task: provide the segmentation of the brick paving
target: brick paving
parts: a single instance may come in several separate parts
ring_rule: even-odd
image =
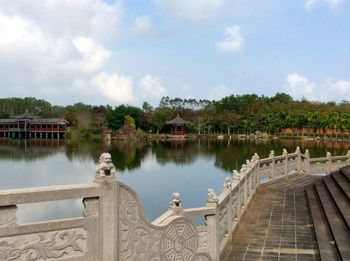
[[[311,219],[308,208],[306,196],[304,190],[306,186],[314,182],[318,177],[309,176],[293,175],[268,184],[260,186],[233,238],[230,246],[225,253],[223,257],[224,261],[239,260],[277,260],[281,261],[288,260],[301,260],[305,261],[312,260],[320,260],[316,239]]]

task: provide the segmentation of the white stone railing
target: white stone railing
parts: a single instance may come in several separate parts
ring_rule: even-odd
[[[113,164],[102,162],[96,172],[96,177],[93,183],[88,184],[8,190],[0,190],[0,261],[16,260],[21,261],[33,260],[106,261],[125,261],[140,260],[160,261],[183,260],[212,261],[210,254],[198,247],[202,230],[194,225],[188,218],[172,213],[159,225],[150,224],[143,216],[136,193],[129,187],[117,181]],[[23,204],[81,198],[84,208],[82,217],[21,224],[17,222],[17,204]]]
[[[36,188],[24,189],[4,190],[0,191],[0,254],[1,260],[43,260],[51,258],[56,259],[69,257],[75,260],[97,260],[100,246],[90,239],[92,235],[98,234],[98,227],[97,223],[98,217],[98,209],[101,193],[100,187],[96,184],[85,184],[83,185],[76,185]],[[16,213],[18,204],[44,202],[58,200],[75,199],[78,198],[83,198],[84,210],[84,217],[27,224],[18,224]]]
[[[201,232],[199,243],[199,248],[204,252],[210,253],[213,260],[219,260],[225,249],[230,242],[233,232],[236,230],[245,211],[252,199],[259,185],[279,179],[287,176],[296,174],[307,175],[321,173],[329,173],[338,169],[350,163],[350,150],[346,155],[340,156],[332,156],[328,152],[326,157],[316,158],[311,158],[307,149],[303,155],[298,146],[295,152],[289,153],[284,149],[281,155],[276,156],[272,150],[268,158],[260,159],[256,153],[251,160],[247,160],[239,171],[234,170],[232,177],[227,178],[223,185],[223,190],[218,197],[212,190],[208,190],[208,195],[207,206],[200,208],[182,209],[180,205],[173,205],[161,218],[154,221],[155,224],[161,224],[174,214],[187,217],[201,216],[205,216],[205,226],[197,226],[197,230]]]
[[[276,156],[271,152],[268,158],[262,159],[256,154],[244,164],[239,171],[234,170],[232,176],[227,178],[223,185],[223,190],[218,197],[213,190],[209,188],[206,206],[197,208],[183,209],[179,193],[174,193],[169,210],[151,223],[144,219],[136,193],[132,189],[116,180],[114,173],[114,166],[110,162],[110,155],[107,163],[102,161],[96,171],[96,177],[93,183],[88,184],[24,189],[6,190],[0,191],[0,260],[56,260],[93,261],[97,260],[108,261],[150,260],[171,261],[175,260],[186,261],[218,261],[229,243],[257,189],[261,184],[294,174],[306,175],[318,173],[328,173],[350,163],[350,150],[345,156],[331,156],[330,152],[323,158],[310,158],[308,150],[303,154],[298,147],[295,152],[289,153],[284,149],[282,155]],[[18,224],[16,213],[18,204],[23,204],[59,200],[74,199],[83,198],[84,211],[83,217],[48,221],[26,224]],[[195,226],[191,220],[195,216],[205,217],[204,225]]]

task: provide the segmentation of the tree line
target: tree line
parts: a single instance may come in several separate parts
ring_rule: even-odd
[[[255,94],[235,95],[228,96],[216,101],[163,97],[157,107],[152,107],[149,103],[145,102],[139,107],[124,104],[112,107],[111,105],[92,105],[81,103],[65,106],[52,105],[47,101],[30,97],[22,98],[0,98],[0,118],[9,118],[28,111],[39,116],[48,118],[63,117],[68,120],[71,126],[78,129],[83,133],[99,133],[104,129],[118,130],[123,124],[126,116],[132,117],[135,121],[136,128],[146,132],[159,133],[166,131],[166,121],[170,120],[178,114],[186,120],[192,122],[186,127],[188,132],[200,134],[225,133],[229,134],[236,133],[252,133],[256,131],[270,133],[278,133],[285,128],[309,128],[345,130],[350,130],[350,101],[334,102],[317,102],[304,99],[300,100],[295,100],[286,93],[278,93],[272,97],[260,96]]]

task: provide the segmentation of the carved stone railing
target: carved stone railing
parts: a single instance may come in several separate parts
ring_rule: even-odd
[[[195,226],[186,216],[173,214],[160,225],[151,224],[144,218],[136,194],[132,189],[116,180],[114,167],[109,154],[105,153],[101,155],[94,182],[89,184],[34,188],[25,189],[5,190],[0,191],[0,261],[19,260],[52,260],[97,261],[131,261],[135,260],[164,261],[188,261],[192,260],[203,261],[212,260],[205,248],[199,248],[199,242],[205,241],[205,232]],[[84,206],[82,217],[23,224],[18,224],[16,213],[18,204],[23,204],[81,198]]]
[[[161,224],[171,218],[173,214],[180,215],[187,217],[204,216],[206,221],[204,226],[198,226],[196,230],[202,234],[199,237],[199,247],[202,251],[210,254],[212,260],[220,260],[220,257],[230,242],[233,232],[236,230],[245,211],[252,199],[259,185],[265,183],[295,174],[306,175],[321,173],[329,173],[337,169],[350,163],[350,150],[345,156],[332,156],[329,152],[324,158],[310,158],[308,150],[303,154],[298,146],[295,152],[289,153],[284,149],[281,155],[276,156],[272,150],[268,158],[260,159],[257,153],[241,167],[240,171],[234,170],[233,175],[225,180],[223,186],[223,190],[218,197],[210,188],[208,192],[207,206],[200,208],[182,209],[180,205],[173,205],[167,212],[153,223]],[[177,201],[181,201],[178,194]]]
[[[350,150],[345,156],[332,156],[329,152],[324,158],[311,158],[307,149],[303,155],[298,147],[295,152],[289,153],[285,150],[277,157],[272,150],[268,158],[262,159],[256,154],[238,171],[234,169],[233,174],[224,181],[222,193],[218,196],[209,188],[206,206],[197,208],[183,209],[179,192],[173,194],[169,210],[151,223],[144,218],[135,192],[129,187],[117,181],[115,177],[115,170],[108,153],[101,156],[94,183],[88,184],[10,190],[0,190],[0,260],[41,260],[130,261],[135,260],[160,261],[190,261],[217,261],[229,243],[257,189],[260,184],[296,174],[302,175],[320,173],[328,173],[350,163]],[[83,217],[40,222],[27,224],[18,224],[16,215],[17,205],[21,204],[83,198]],[[197,216],[205,218],[205,224],[196,226],[190,219]]]
[[[99,231],[98,224],[99,213],[98,210],[99,198],[101,195],[101,190],[97,184],[80,185],[11,190],[4,190],[0,191],[0,260],[46,260],[66,258],[73,260],[98,260],[99,245],[94,242],[93,235],[97,235]],[[74,199],[77,198],[84,198],[84,217],[27,224],[18,224],[16,214],[17,208],[17,204],[22,204],[56,200]]]

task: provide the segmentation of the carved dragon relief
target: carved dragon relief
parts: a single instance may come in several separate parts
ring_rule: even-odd
[[[9,260],[24,261],[49,260],[56,259],[54,260],[65,259],[71,257],[83,256],[87,249],[86,232],[83,228],[77,228],[79,229],[66,230],[43,233],[32,234],[28,235],[23,235],[12,237],[0,238],[0,260],[11,261]]]
[[[182,218],[177,218],[164,227],[156,226],[149,224],[143,217],[140,211],[140,207],[135,194],[132,190],[119,182],[119,219],[120,231],[118,236],[120,241],[119,252],[119,258],[124,261],[129,260],[137,261],[141,260],[158,261],[187,261],[194,260],[198,250],[198,232],[195,226],[188,219]]]

